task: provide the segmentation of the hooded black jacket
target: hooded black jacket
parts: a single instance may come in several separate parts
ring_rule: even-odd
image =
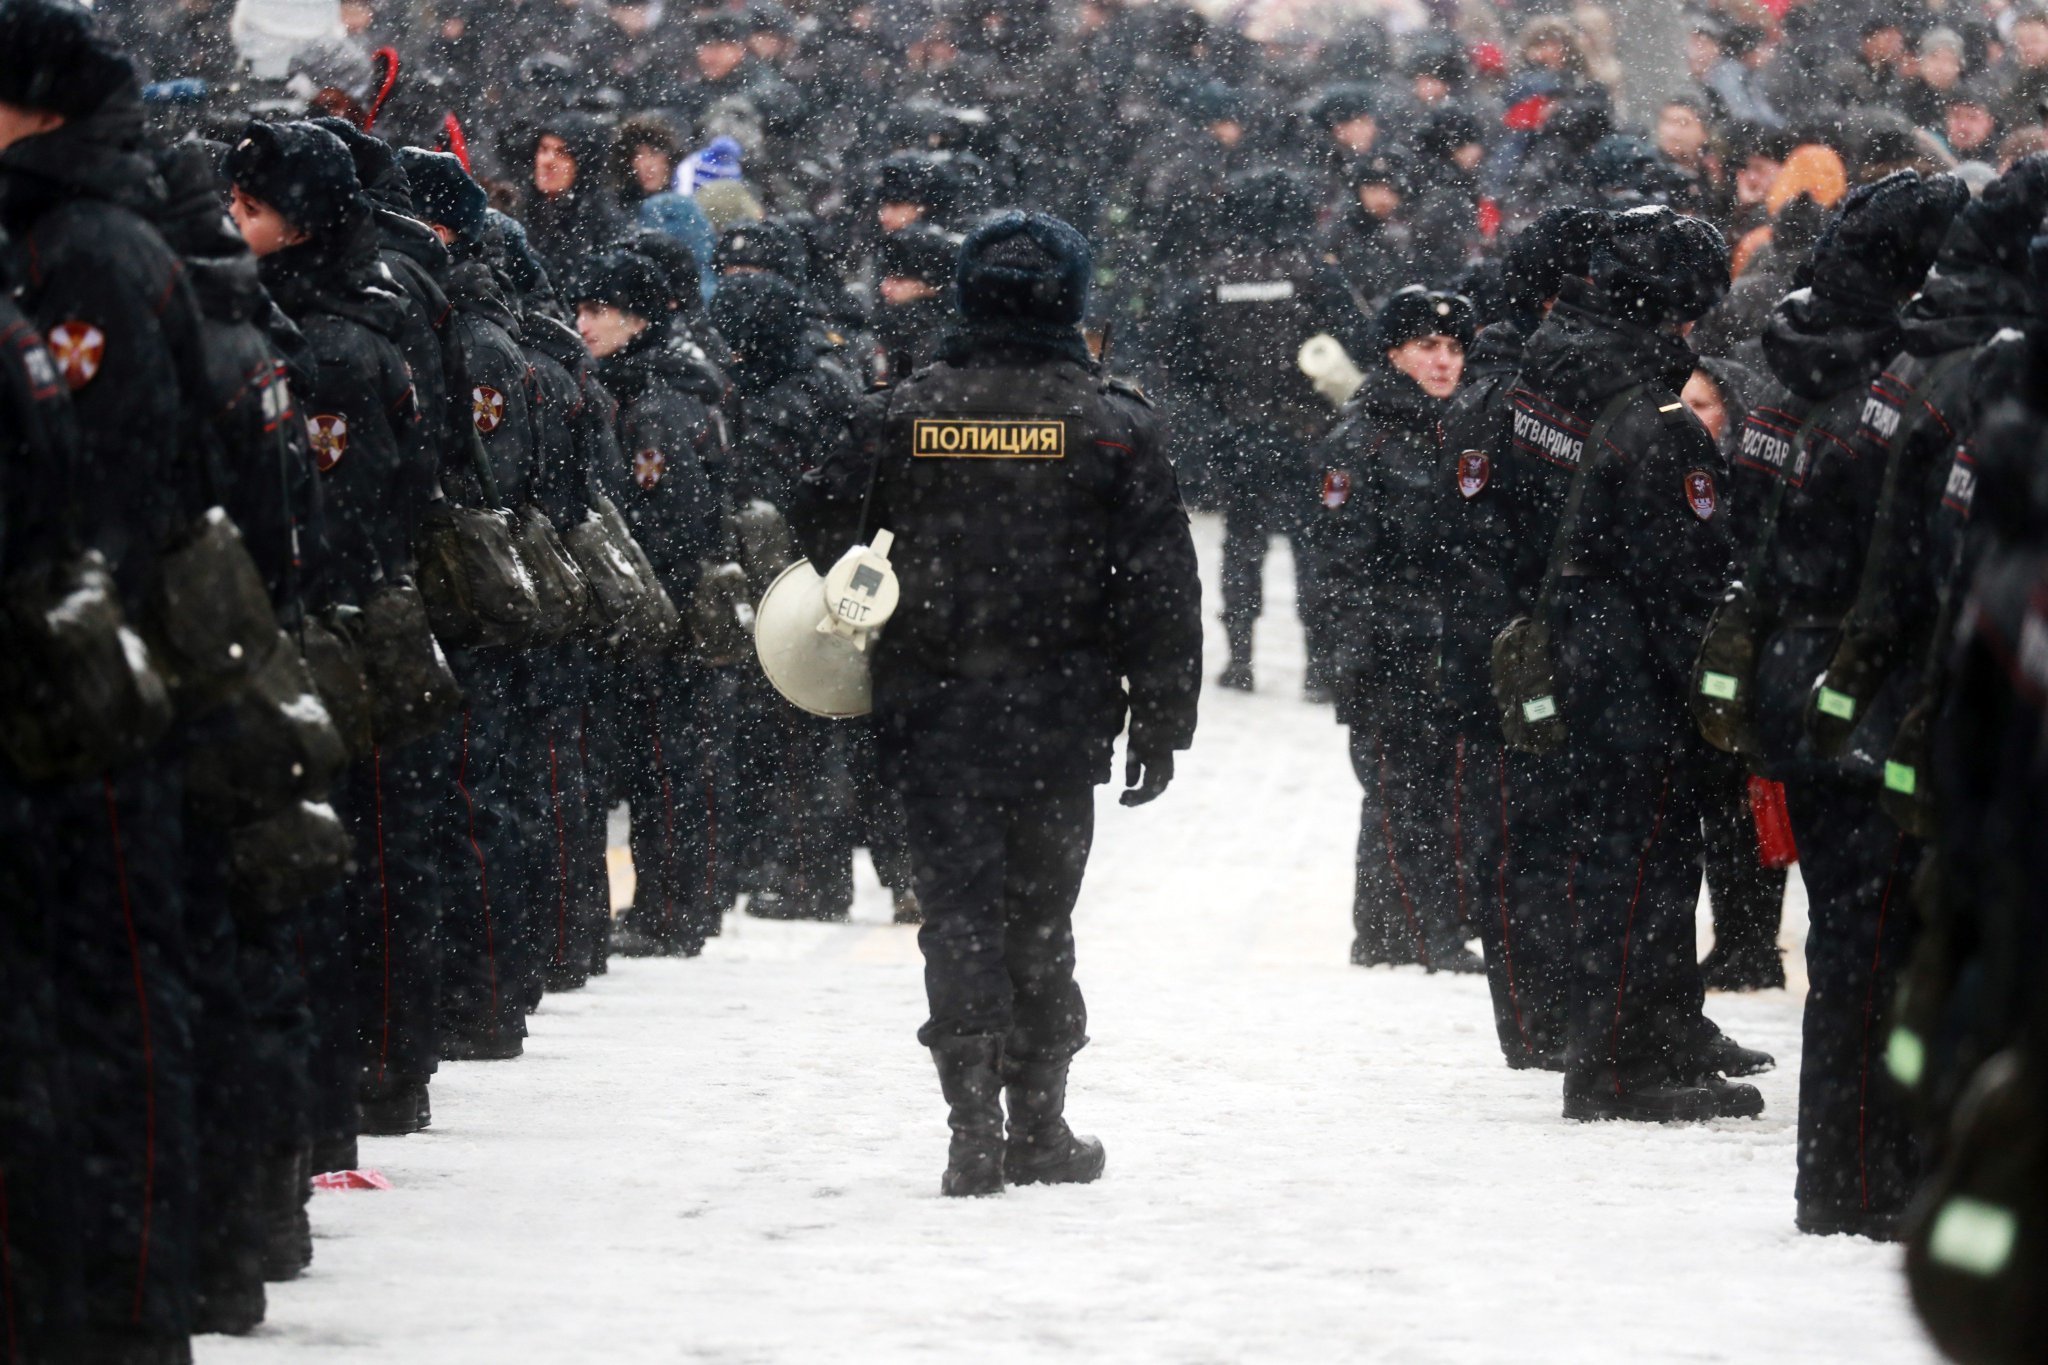
[[[1644,386],[1611,427],[1602,457],[1590,469],[1575,532],[1566,548],[1552,616],[1563,675],[1565,713],[1574,734],[1611,749],[1663,751],[1692,724],[1685,706],[1698,643],[1726,579],[1730,546],[1728,520],[1715,474],[1721,459],[1706,431],[1677,398],[1695,363],[1682,339],[1619,320],[1596,287],[1568,279],[1550,316],[1531,338],[1514,399],[1511,433],[1493,472],[1510,519],[1517,563],[1513,586],[1524,604],[1536,597],[1574,474],[1587,457],[1586,441],[1601,411],[1631,386]]]
[[[204,508],[207,491],[200,462],[192,453],[204,386],[199,312],[181,263],[150,221],[162,208],[163,183],[141,150],[141,107],[133,89],[116,95],[94,113],[49,132],[21,140],[0,154],[0,224],[11,238],[11,274],[21,282],[21,305],[68,380],[79,432],[75,487],[86,541],[105,553],[131,606],[138,602],[167,538]]]
[[[528,199],[522,217],[530,244],[557,279],[568,279],[578,261],[621,236],[624,219],[610,184],[610,131],[590,115],[568,111],[538,125],[528,146],[525,167]],[[542,136],[560,136],[577,168],[570,189],[550,198],[531,187],[532,153]]]
[[[902,791],[996,797],[1034,796],[1103,782],[1129,703],[1134,748],[1183,749],[1192,742],[1200,677],[1200,587],[1186,517],[1152,408],[1134,390],[1103,378],[1073,329],[992,325],[949,336],[936,361],[898,386],[866,397],[850,438],[802,483],[789,515],[803,552],[824,572],[850,544],[880,527],[892,531],[902,594],[898,612],[874,644],[873,693],[885,777]],[[1028,422],[1040,441],[1057,432],[1057,454],[972,458],[945,454],[945,439],[1022,434],[1013,422]]]

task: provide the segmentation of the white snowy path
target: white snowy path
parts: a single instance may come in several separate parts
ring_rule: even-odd
[[[1082,975],[1096,1041],[1075,1063],[1072,1117],[1110,1150],[1103,1183],[958,1204],[936,1196],[946,1134],[931,1065],[912,1037],[923,1003],[913,931],[887,926],[888,903],[863,862],[856,926],[780,924],[736,917],[700,961],[621,961],[586,990],[545,1001],[521,1062],[446,1065],[433,1084],[434,1127],[420,1136],[362,1141],[363,1163],[389,1175],[394,1190],[315,1196],[316,1264],[300,1282],[272,1287],[269,1323],[250,1339],[201,1338],[201,1365],[881,1361],[1175,1362],[1925,1362],[1934,1358],[1907,1309],[1895,1249],[1797,1236],[1791,1227],[1799,999],[1788,993],[1711,1002],[1730,1032],[1779,1056],[1763,1121],[1684,1129],[1567,1125],[1554,1078],[1500,1065],[1482,981],[1346,966],[1356,789],[1329,712],[1299,702],[1301,650],[1284,550],[1270,560],[1258,695],[1208,695],[1198,741],[1166,799],[1134,813],[1103,792],[1097,847],[1079,913]],[[1212,570],[1218,531],[1203,517],[1197,532]],[[1787,939],[1802,927],[1796,890]]]

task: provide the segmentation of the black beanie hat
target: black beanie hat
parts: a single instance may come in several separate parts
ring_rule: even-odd
[[[1796,281],[1812,288],[1818,298],[1860,311],[1889,313],[1917,291],[1945,239],[1950,223],[1970,198],[1968,187],[1951,174],[1922,178],[1912,170],[1903,170],[1855,190],[1823,231]]]
[[[368,208],[348,148],[334,134],[305,122],[277,123],[250,121],[229,153],[226,170],[230,183],[278,211],[293,226],[319,241],[344,234],[367,216]]]
[[[1093,268],[1092,251],[1086,238],[1063,220],[1045,213],[1010,210],[991,217],[969,233],[960,253],[955,278],[957,299],[963,315],[973,319],[1014,318],[1077,326],[1085,317]]]
[[[399,152],[400,163],[411,187],[416,212],[424,221],[446,227],[464,240],[472,239],[485,222],[488,196],[453,154],[408,146]]]
[[[1648,205],[1611,215],[1608,233],[1591,254],[1590,275],[1605,292],[1616,315],[1647,327],[1696,321],[1724,297],[1731,284],[1730,254],[1721,232],[1702,220],[1682,215],[1664,206]]]
[[[775,274],[800,286],[808,281],[808,248],[801,234],[793,226],[770,219],[757,222],[736,224],[726,229],[718,241],[713,255],[713,269],[721,274],[734,267],[756,269]]]
[[[572,302],[605,304],[659,326],[670,317],[669,301],[673,292],[661,269],[650,258],[622,247],[610,247],[578,269],[570,297]]]
[[[1463,346],[1470,347],[1476,328],[1476,313],[1470,300],[1461,295],[1444,291],[1433,291],[1421,285],[1411,285],[1393,293],[1380,310],[1375,323],[1378,346],[1389,350],[1422,337],[1441,335],[1453,337]]]
[[[951,276],[963,242],[963,237],[930,224],[918,223],[882,236],[877,247],[877,274],[884,278],[914,279],[941,289]]]
[[[115,94],[138,81],[135,69],[87,8],[66,0],[0,0],[0,102],[27,109],[52,112],[73,120],[91,114]]]
[[[1502,278],[1509,306],[1519,312],[1532,312],[1558,294],[1565,278],[1588,277],[1593,249],[1608,231],[1608,212],[1590,208],[1557,208],[1544,212],[1513,238],[1504,256]]]

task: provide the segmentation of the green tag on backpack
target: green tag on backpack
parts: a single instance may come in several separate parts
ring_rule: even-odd
[[[1917,770],[1913,766],[1892,761],[1887,761],[1884,774],[1885,784],[1888,790],[1907,796],[1913,796],[1917,787]]]
[[[1845,721],[1854,719],[1858,707],[1854,698],[1824,686],[1819,689],[1817,703],[1819,710],[1826,715]]]
[[[1700,692],[1704,695],[1715,699],[1727,701],[1735,700],[1739,692],[1739,680],[1731,675],[1717,672],[1707,671],[1701,675]]]
[[[1522,703],[1522,711],[1525,721],[1535,723],[1550,719],[1557,715],[1557,706],[1553,697],[1546,696]]]
[[[2018,1219],[2012,1209],[1958,1194],[1950,1198],[1936,1215],[1929,1237],[1928,1254],[1936,1263],[1982,1278],[1994,1277],[2006,1268],[2018,1238]]]

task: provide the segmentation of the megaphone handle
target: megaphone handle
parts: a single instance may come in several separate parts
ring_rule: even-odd
[[[870,543],[870,548],[878,555],[886,560],[893,543],[893,533],[886,529],[876,529]]]

